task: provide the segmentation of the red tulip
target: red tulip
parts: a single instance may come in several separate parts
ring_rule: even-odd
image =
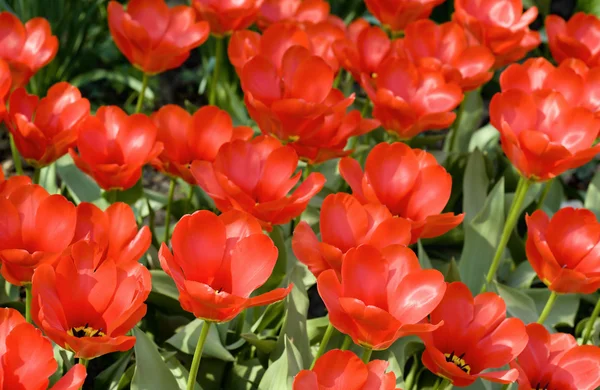
[[[298,157],[291,146],[282,146],[280,142],[270,136],[260,136],[250,141],[235,140],[222,146],[213,163],[206,161],[194,161],[191,170],[200,187],[215,201],[217,208],[223,212],[233,209],[243,210],[257,218],[266,229],[270,229],[272,225],[286,224],[303,212],[311,198],[321,190],[325,182],[325,177],[320,173],[312,173],[289,195],[290,190],[298,183],[301,173],[294,174],[298,163]]]
[[[2,26],[0,33],[0,58],[6,61],[9,65],[12,76],[12,88],[24,87],[35,73],[52,61],[58,50],[58,41],[57,37],[52,35],[50,25],[46,19],[39,17],[34,18],[23,24],[14,14],[7,12],[0,12],[0,26]]]
[[[166,105],[152,115],[152,119],[158,130],[157,139],[164,144],[164,149],[160,155],[151,162],[154,167],[162,172],[176,177],[180,177],[191,184],[196,184],[189,170],[190,164],[195,160],[200,160],[213,162],[219,149],[222,145],[235,139],[241,139],[246,140],[251,138],[254,130],[245,126],[234,127],[229,114],[215,106],[204,106],[191,115],[181,107],[174,105]]]
[[[385,206],[373,204],[362,205],[358,200],[351,195],[345,193],[329,194],[322,203],[320,214],[320,230],[322,242],[320,243],[310,226],[304,220],[295,228],[292,243],[292,248],[298,260],[307,265],[310,271],[317,277],[325,270],[332,269],[341,277],[342,263],[342,257],[347,251],[362,244],[369,244],[381,250],[390,245],[409,245],[411,237],[411,223],[403,218],[394,218]]]
[[[518,390],[550,389],[573,390],[593,390],[600,386],[600,348],[589,345],[578,346],[574,336],[563,333],[556,333],[550,334],[543,325],[533,323],[526,326],[529,339],[527,346],[514,362],[509,365],[519,371],[518,384]]]
[[[49,385],[49,377],[55,373],[58,367],[55,359],[51,342],[42,335],[40,331],[26,321],[20,313],[13,309],[7,308],[0,308],[0,390],[47,390]],[[49,390],[76,390],[81,388],[86,377],[86,368],[81,364],[77,364]]]
[[[549,44],[552,55],[559,64],[569,58],[575,58],[584,61],[588,66],[593,67],[600,65],[600,42],[597,40],[600,33],[600,19],[594,15],[577,12],[567,21],[556,15],[549,15],[545,21]]]
[[[45,263],[54,263],[62,251],[68,247],[74,235],[76,223],[76,207],[61,195],[49,195],[43,187],[36,185],[23,185],[13,189],[6,198],[0,197],[0,223],[3,227],[0,231],[0,259],[2,263],[1,274],[6,280],[15,285],[21,285],[30,282],[34,270]]]
[[[523,12],[522,0],[455,0],[455,12],[452,19],[462,25],[470,34],[472,40],[488,47],[496,57],[495,67],[498,68],[522,59],[529,51],[537,47],[541,41],[539,32],[530,30],[528,26],[535,20],[538,14],[538,7],[532,7]]]
[[[449,22],[439,25],[428,19],[412,22],[406,27],[403,45],[406,53],[413,62],[419,66],[433,70],[442,72],[448,82],[453,82],[459,85],[465,91],[476,89],[490,80],[493,74],[490,70],[494,64],[495,57],[487,47],[477,44],[469,45],[467,35],[461,26],[454,22]]]
[[[77,142],[79,124],[89,115],[90,107],[89,101],[81,96],[80,90],[66,82],[60,82],[49,89],[46,97],[38,101],[38,96],[27,94],[24,88],[19,88],[11,94],[10,103],[9,129],[13,135],[17,148],[22,156],[31,164],[38,167],[43,167],[50,164],[67,153]]]
[[[179,67],[189,56],[190,51],[204,43],[209,36],[209,24],[204,21],[196,21],[196,14],[193,8],[186,6],[176,6],[170,9],[164,0],[130,0],[126,12],[122,5],[115,1],[111,1],[108,6],[108,19],[110,31],[116,45],[132,64],[147,74],[154,74]]]
[[[0,168],[0,198],[7,198],[11,195],[13,191],[22,186],[32,184],[31,178],[27,176],[12,176],[5,180],[4,174]]]
[[[328,20],[321,22],[307,25],[305,29],[311,42],[311,53],[325,60],[326,63],[333,69],[336,74],[339,71],[340,65],[338,60],[333,50],[333,46],[336,41],[345,39],[346,33],[344,24],[340,25],[337,23]]]
[[[530,179],[542,181],[548,180],[570,169],[576,168],[590,161],[600,150],[600,145],[592,146],[600,128],[600,119],[596,118],[593,113],[582,107],[573,107],[561,92],[553,91],[543,91],[528,93],[518,90],[508,90],[494,96],[490,104],[490,120],[493,126],[500,131],[501,143],[505,154],[522,175]]]
[[[140,179],[143,166],[157,157],[163,151],[163,144],[156,141],[158,131],[151,119],[142,114],[127,115],[123,110],[116,106],[103,106],[98,109],[95,116],[86,117],[81,124],[77,144],[79,155],[72,148],[69,152],[78,168],[94,178],[100,187],[106,190],[116,189],[125,190],[130,188]]]
[[[448,83],[441,72],[417,66],[403,58],[395,56],[390,56],[381,63],[375,72],[376,78],[372,81],[363,73],[362,78],[362,84],[373,103],[373,116],[380,121],[385,129],[395,133],[402,139],[409,139],[425,131],[433,129],[443,129],[449,127],[456,118],[456,114],[452,112],[460,103],[463,98],[462,89],[454,83]]]
[[[7,112],[6,107],[6,100],[8,95],[11,90],[12,82],[9,64],[0,58],[0,122],[4,121]]]
[[[517,379],[518,373],[516,369],[501,371],[489,371],[488,369],[499,368],[514,360],[526,347],[528,338],[525,326],[519,318],[506,318],[506,306],[502,298],[493,293],[483,293],[474,298],[466,285],[460,282],[455,282],[448,285],[444,298],[431,314],[430,318],[432,322],[444,322],[443,326],[430,333],[421,336],[425,344],[425,350],[422,356],[422,362],[431,371],[437,375],[447,378],[457,387],[469,386],[479,378],[500,383],[511,383]]]
[[[364,174],[357,161],[350,158],[343,158],[340,162],[340,174],[351,186],[354,196],[363,204],[373,203],[385,205],[392,214],[409,220],[412,224],[412,244],[420,238],[432,238],[444,234],[462,222],[464,215],[454,215],[450,213],[440,214],[449,200],[452,186],[452,178],[430,153],[417,149],[413,149],[402,143],[387,144],[381,143],[374,147],[367,157]]]
[[[422,270],[415,253],[403,245],[391,245],[379,251],[376,247],[369,245],[362,245],[348,251],[344,257],[341,268],[341,284],[335,271],[331,269],[322,272],[317,280],[318,291],[328,311],[331,324],[340,331],[350,336],[355,344],[376,350],[386,349],[400,337],[411,334],[421,334],[431,332],[443,325],[438,321],[427,322],[427,317],[442,299],[446,287],[443,275],[437,270]]]
[[[258,296],[250,297],[254,290],[264,284],[271,274],[277,260],[278,252],[270,238],[263,233],[260,225],[252,216],[236,210],[228,211],[219,216],[204,210],[183,217],[175,227],[172,238],[173,254],[163,242],[159,252],[159,257],[162,268],[173,278],[180,294],[180,303],[184,310],[191,312],[198,318],[216,322],[225,322],[231,320],[246,308],[265,305],[281,300],[291,291],[291,285],[287,288],[279,288]]]
[[[106,257],[95,243],[81,241],[74,244],[61,257],[54,267],[47,264],[39,267],[34,273],[32,285],[32,293],[33,297],[32,310],[34,320],[49,338],[63,348],[73,351],[78,358],[91,359],[108,353],[131,350],[135,343],[135,337],[126,335],[145,315],[147,307],[144,303],[151,289],[151,277],[149,271],[139,263],[131,264],[119,264],[112,258]]]
[[[584,209],[574,209],[569,207],[560,210],[550,219],[543,211],[538,210],[526,218],[528,229],[528,236],[526,244],[526,252],[530,263],[540,279],[547,285],[550,290],[560,293],[577,293],[590,294],[600,288],[600,225],[591,211]]]
[[[330,6],[328,2],[323,0],[265,0],[260,9],[258,24],[260,28],[264,30],[272,24],[283,21],[290,21],[298,23],[317,23],[322,22],[328,19],[330,11]]]
[[[224,1],[220,0],[193,0],[192,4],[198,13],[199,19],[207,21],[210,25],[210,33],[220,36],[239,30],[245,29],[254,23],[258,15],[259,10],[264,0],[228,0]]]
[[[331,389],[358,390],[396,390],[396,378],[394,372],[384,373],[389,363],[381,360],[374,360],[365,365],[352,351],[331,350],[323,355],[317,360],[313,369],[300,371],[296,376],[293,383],[293,390],[327,390]]]
[[[425,19],[429,17],[434,7],[444,2],[444,0],[364,0],[369,11],[381,22],[384,27],[393,31],[401,31],[405,29],[408,24],[419,19]]]
[[[131,207],[121,202],[114,203],[104,211],[92,204],[83,202],[77,206],[77,223],[72,243],[84,240],[96,243],[103,255],[113,260],[118,264],[135,264],[141,258],[151,245],[151,232],[147,225],[138,230],[136,219]]]

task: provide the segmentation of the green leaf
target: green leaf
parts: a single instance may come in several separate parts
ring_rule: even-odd
[[[534,300],[522,290],[517,289],[496,283],[494,285],[499,295],[506,302],[507,311],[511,316],[519,318],[526,323],[531,323],[536,322],[539,316],[537,310]]]
[[[578,0],[577,3],[577,10],[580,11],[598,16],[600,16],[600,3],[596,0]]]
[[[269,366],[264,375],[260,383],[259,388],[261,390],[281,390],[290,389],[295,375],[302,370],[303,364],[301,354],[289,338],[284,336],[284,350],[280,357]]]
[[[497,245],[498,245],[504,224],[504,180],[502,177],[489,194],[482,208],[470,222],[465,223],[465,242],[459,265],[460,274],[467,285],[473,293],[478,294],[483,285]]]
[[[186,354],[193,355],[199,338],[204,320],[196,319],[181,329],[174,335],[166,341],[169,344]],[[230,362],[235,360],[234,358],[228,350],[222,345],[217,328],[211,325],[202,354],[202,356],[210,357]]]
[[[420,264],[423,269],[432,269],[433,267],[431,263],[430,259],[425,251],[421,242],[421,240],[419,240],[417,244],[418,250],[418,257]]]
[[[166,365],[175,379],[178,385],[178,389],[186,389],[189,376],[189,371],[173,356],[168,357],[163,354],[163,358],[165,361]],[[202,387],[196,382],[194,386],[194,390],[202,390]]]
[[[264,374],[265,370],[259,360],[256,358],[254,359],[245,361],[238,363],[239,362],[234,363],[224,389],[249,390],[257,389]]]
[[[179,292],[174,282],[171,277],[161,270],[150,270],[152,281],[152,289],[147,302],[157,305],[169,313],[178,314],[186,313],[181,307],[179,301]]]
[[[39,184],[47,190],[51,194],[55,194],[59,192],[58,189],[56,177],[56,164],[54,163],[48,166],[41,169],[40,174],[40,179]]]
[[[102,191],[95,181],[76,167],[70,155],[66,155],[56,161],[56,167],[58,175],[66,186],[72,198],[76,204],[83,202],[91,202],[97,204],[99,202],[108,206],[108,204],[105,200],[101,198]]]
[[[559,325],[573,327],[575,324],[575,319],[579,306],[579,297],[575,294],[559,294],[549,315],[545,322],[546,325],[555,327]],[[541,313],[550,295],[550,291],[545,288],[538,288],[526,290],[527,295],[531,297],[535,303],[538,313]]]
[[[387,355],[387,359],[383,356],[380,357],[390,362],[389,370],[393,371],[396,376],[396,385],[402,387],[404,384],[404,368],[408,360],[411,356],[420,352],[424,348],[421,340],[416,336],[408,336],[398,339],[389,349],[388,347],[389,355]],[[375,352],[373,359],[380,358],[378,354],[382,352]]]
[[[250,344],[254,346],[260,351],[264,353],[269,354],[274,350],[277,344],[277,341],[272,339],[262,339],[258,338],[255,334],[251,333],[245,333],[240,336]]]
[[[155,390],[178,389],[179,387],[175,379],[159,353],[156,346],[143,331],[136,327],[132,330],[137,341],[134,348],[136,359],[135,371],[131,385],[131,390]]]
[[[481,150],[484,154],[489,153],[497,149],[498,144],[500,136],[500,134],[498,130],[490,124],[489,124],[482,127],[475,132],[469,142],[469,146],[468,151],[471,152],[475,151],[477,149]]]
[[[535,272],[528,261],[524,261],[518,265],[514,271],[510,273],[509,277],[507,279],[507,285],[514,288],[529,288],[536,276]]]
[[[95,81],[106,80],[114,81],[127,86],[137,93],[141,92],[142,88],[142,82],[133,76],[120,72],[117,70],[93,69],[95,70],[80,75],[72,79],[71,83],[73,86],[80,87]],[[144,93],[145,100],[154,100],[155,95],[150,87],[147,87]]]
[[[585,198],[584,207],[590,210],[596,214],[596,217],[600,219],[600,170],[597,171],[589,185],[587,193]]]
[[[486,172],[485,159],[480,150],[476,149],[473,153],[470,154],[464,174],[463,191],[463,210],[465,214],[465,223],[470,222],[479,212],[484,206],[486,199],[487,190],[490,182]]]
[[[481,124],[483,113],[483,102],[479,89],[466,93],[457,114],[456,122],[453,126],[448,138],[451,144],[444,148],[452,152],[457,152],[464,153],[468,152],[469,144],[474,132],[478,129]]]
[[[119,382],[125,371],[131,359],[133,351],[131,349],[130,351],[124,352],[120,358],[114,363],[99,374],[98,374],[94,380],[94,390],[117,390]]]
[[[445,281],[449,283],[462,281],[460,271],[455,259],[453,258],[452,258],[448,266],[448,268],[445,274]]]

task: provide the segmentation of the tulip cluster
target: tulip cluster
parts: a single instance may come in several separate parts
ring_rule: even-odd
[[[93,106],[74,82],[60,81],[41,94],[28,93],[28,81],[57,55],[59,43],[47,20],[35,17],[24,24],[12,13],[0,12],[0,120],[9,133],[17,174],[7,178],[0,168],[0,274],[9,289],[23,291],[25,318],[16,309],[0,308],[0,389],[44,390],[75,390],[83,387],[91,359],[136,348],[136,365],[142,361],[138,328],[150,329],[157,345],[164,339],[151,299],[164,285],[179,302],[177,323],[189,316],[201,324],[187,379],[187,390],[195,388],[205,345],[228,341],[224,353],[248,357],[271,389],[284,382],[294,390],[344,389],[379,390],[418,389],[416,370],[424,366],[437,389],[469,386],[480,380],[517,385],[520,390],[547,389],[592,390],[600,386],[600,346],[589,345],[600,310],[599,300],[579,340],[571,334],[549,331],[548,317],[559,294],[594,295],[600,287],[600,223],[592,210],[565,207],[549,215],[542,205],[554,179],[593,160],[600,151],[600,42],[600,18],[578,12],[568,22],[551,15],[545,20],[549,48],[556,64],[542,57],[523,59],[541,43],[540,34],[528,27],[537,17],[537,7],[524,10],[521,0],[454,0],[451,20],[439,24],[427,18],[445,0],[364,0],[377,26],[364,17],[345,23],[325,0],[193,0],[190,5],[169,6],[165,0],[131,0],[126,4],[110,0],[106,10],[108,29],[117,48],[143,78],[135,110],[115,105]],[[505,214],[504,179],[496,180],[501,198],[484,198],[487,214],[467,215],[471,193],[464,193],[464,208],[457,207],[455,171],[463,160],[451,143],[460,129],[467,93],[475,97],[496,74],[500,89],[489,103],[489,122],[498,131],[505,170],[519,181]],[[215,50],[207,103],[197,108],[168,104],[147,111],[143,101],[150,77],[179,67],[210,37]],[[446,252],[442,236],[454,229],[455,235],[482,236],[481,253],[495,251],[487,274],[468,275],[483,284],[482,290],[460,280],[461,266],[428,260],[422,245],[431,243]],[[533,282],[549,290],[549,298],[536,323],[516,317],[497,272],[502,262],[518,264],[524,252]],[[103,196],[92,204],[40,179],[42,170],[49,176],[62,160],[83,172]],[[145,171],[171,182],[165,205],[163,240],[157,237],[155,205],[143,190]],[[310,349],[305,313],[297,313],[307,283],[315,284],[313,300],[323,304],[327,317]],[[218,96],[225,79],[236,77],[253,127],[231,116]],[[382,361],[409,335],[422,344],[412,360],[411,374],[401,377],[407,361]],[[188,370],[151,350],[152,367],[173,387],[170,374]],[[424,133],[433,130],[447,139],[442,154]],[[525,204],[534,184],[546,185],[535,206]],[[175,187],[184,186],[191,194],[175,210]],[[341,349],[332,346],[336,332],[346,337]],[[21,171],[20,156],[32,168],[31,178]],[[300,322],[298,334],[285,334],[293,321]],[[59,349],[63,365],[56,364],[52,343]],[[124,371],[130,360],[103,372]],[[527,238],[521,242],[518,228],[527,228]],[[134,378],[155,373],[136,369]],[[511,237],[510,259],[502,257]],[[487,219],[505,222],[490,228]],[[129,203],[131,193],[143,193]],[[231,73],[219,73],[231,64]]]

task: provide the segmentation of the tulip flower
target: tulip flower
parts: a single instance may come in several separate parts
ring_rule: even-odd
[[[428,19],[412,22],[406,28],[402,46],[407,56],[420,67],[443,72],[446,81],[456,83],[466,92],[477,88],[484,84],[492,78],[493,73],[491,69],[495,61],[495,57],[487,47],[477,44],[469,44],[467,35],[461,26],[454,22],[450,22],[439,25]]]
[[[127,12],[117,1],[111,1],[108,6],[108,23],[111,34],[118,48],[133,65],[141,70],[146,74],[155,74],[179,67],[189,56],[191,50],[198,47],[207,40],[209,33],[209,24],[204,21],[196,21],[196,14],[193,8],[186,6],[177,6],[169,8],[164,0],[131,0],[127,6]]]
[[[39,168],[50,164],[67,153],[77,142],[79,125],[89,115],[90,107],[89,101],[81,96],[80,90],[66,82],[60,82],[50,88],[46,97],[38,101],[38,96],[27,94],[24,88],[19,88],[12,93],[10,99],[9,128],[14,138],[17,148],[22,156],[32,165]]]
[[[573,107],[562,93],[555,91],[544,91],[529,93],[518,90],[508,90],[494,96],[490,104],[490,122],[500,133],[502,149],[511,162],[524,177],[531,180],[544,181],[559,175],[569,169],[573,169],[583,165],[592,159],[600,150],[600,145],[592,146],[600,129],[600,119],[596,118],[593,113],[582,107]]]
[[[32,184],[30,177],[26,176],[13,176],[5,179],[4,174],[0,168],[0,198],[8,198],[12,193],[16,189],[22,186]]]
[[[446,82],[443,72],[417,66],[403,58],[396,56],[389,56],[377,67],[375,80],[370,78],[366,74],[362,74],[362,85],[374,105],[373,116],[380,121],[386,130],[395,133],[402,139],[410,139],[427,130],[448,128],[454,121],[457,115],[452,112],[461,102],[463,98],[462,89],[456,84]]]
[[[541,281],[547,285],[549,290],[559,293],[575,293],[590,294],[596,291],[600,286],[600,224],[592,212],[585,209],[576,209],[570,207],[561,209],[551,218],[541,210],[535,211],[531,216],[527,216],[528,235],[526,245],[526,251],[529,262]]]
[[[362,244],[370,244],[381,250],[390,245],[409,245],[411,238],[411,223],[403,218],[394,218],[385,206],[376,204],[369,204],[363,205],[353,196],[345,193],[329,194],[322,203],[320,214],[320,230],[322,242],[320,242],[308,223],[303,221],[295,228],[292,240],[292,248],[298,260],[308,266],[309,270],[317,277],[325,270],[332,269],[341,277],[342,263],[342,257],[347,251]]]
[[[204,210],[183,217],[175,227],[172,238],[172,254],[164,243],[160,248],[159,257],[162,268],[173,278],[180,294],[180,302],[183,309],[192,313],[198,318],[213,322],[225,322],[235,318],[244,308],[266,305],[281,300],[290,292],[291,288],[279,288],[258,296],[250,297],[253,291],[265,283],[271,274],[277,259],[278,251],[269,237],[262,233],[262,228],[256,219],[246,213],[236,210],[228,211],[219,216]]]
[[[462,222],[464,215],[455,215],[451,213],[440,214],[449,200],[452,186],[452,178],[430,153],[419,149],[413,149],[402,143],[387,144],[382,142],[373,148],[367,158],[364,173],[357,161],[347,157],[340,160],[340,173],[352,188],[353,194],[361,203],[384,204],[392,214],[409,220],[412,224],[412,234],[411,243],[415,243],[420,238],[432,238],[444,234]]]
[[[210,26],[210,32],[215,35],[222,36],[237,30],[242,30],[247,28],[254,23],[258,15],[259,10],[264,0],[220,1],[222,0],[193,0],[192,4],[197,11],[199,19],[208,22]]]
[[[271,226],[288,223],[303,212],[311,198],[321,190],[325,182],[325,177],[320,173],[313,172],[289,195],[290,190],[298,183],[301,173],[295,173],[299,158],[291,146],[284,146],[274,138],[267,136],[260,136],[249,141],[235,140],[222,146],[213,163],[206,161],[194,161],[191,170],[198,184],[215,202],[217,208],[223,212],[233,209],[243,210],[257,218],[265,228],[270,230]]]
[[[496,57],[495,68],[499,68],[522,59],[527,53],[538,46],[541,40],[538,32],[529,29],[529,25],[537,18],[538,12],[537,7],[532,7],[523,13],[522,0],[456,0],[454,4],[455,8],[453,19],[464,27],[470,35],[472,40],[488,47]]]
[[[58,50],[58,41],[57,37],[52,35],[50,25],[46,19],[39,17],[34,18],[23,24],[16,15],[8,12],[0,12],[0,25],[3,27],[0,33],[0,58],[8,63],[12,77],[12,88],[24,87],[35,73],[52,61]]]
[[[341,269],[341,283],[334,269],[323,271],[317,279],[318,291],[329,313],[329,319],[332,325],[341,332],[350,336],[355,343],[367,349],[378,350],[386,349],[399,338],[406,335],[429,333],[440,327],[443,322],[436,321],[428,322],[427,317],[442,299],[446,287],[443,275],[437,270],[422,270],[415,254],[407,247],[400,245],[390,245],[379,251],[376,247],[369,245],[362,245],[348,250],[343,259]]]
[[[517,369],[519,373],[517,381],[519,390],[552,389],[579,390],[593,390],[600,386],[600,348],[588,345],[579,346],[573,336],[565,333],[549,333],[544,326],[535,323],[527,325],[526,329],[529,339],[527,346],[519,355],[517,359],[510,363],[511,368]]]
[[[5,61],[0,58],[0,122],[4,120],[7,112],[6,107],[7,96],[11,90],[12,83],[12,79],[9,64]]]
[[[141,178],[142,166],[156,158],[163,151],[163,144],[156,141],[158,131],[151,119],[142,114],[127,115],[123,110],[116,106],[104,106],[99,108],[95,116],[86,117],[81,124],[77,143],[78,155],[72,148],[69,152],[77,167],[89,175],[105,190],[117,189],[124,190],[131,188]]]
[[[117,351],[126,351],[132,348],[136,341],[135,337],[126,335],[143,317],[146,312],[145,301],[151,291],[151,277],[149,271],[139,263],[131,264],[120,264],[114,259],[104,256],[99,247],[93,242],[81,241],[74,244],[63,254],[54,267],[48,264],[39,267],[34,274],[32,284],[33,303],[32,308],[34,321],[53,342],[75,353],[75,357],[88,360]]]
[[[42,335],[40,331],[26,321],[18,311],[8,308],[0,308],[0,390],[37,390],[48,389],[49,383],[49,377],[56,373],[58,367],[51,342]],[[68,373],[52,386],[49,390],[77,390],[82,386],[86,377],[86,368],[81,364],[75,364]]]
[[[319,358],[312,370],[303,370],[298,373],[294,379],[292,390],[301,390],[331,389],[366,390],[396,390],[396,378],[394,372],[384,373],[389,363],[381,360],[374,360],[365,365],[352,351],[331,350]]]
[[[419,19],[427,19],[430,15],[434,7],[443,3],[445,0],[364,0],[368,9],[381,23],[385,28],[394,31],[403,31],[409,23],[413,22]]]
[[[251,138],[254,130],[245,126],[238,126],[234,127],[231,118],[227,112],[215,106],[204,106],[191,115],[181,107],[174,105],[166,105],[152,115],[152,119],[158,130],[157,139],[165,145],[162,153],[156,158],[150,162],[155,168],[164,173],[181,178],[191,184],[196,184],[189,170],[190,164],[196,160],[213,162],[219,149],[222,145],[235,139],[247,140]]]
[[[346,29],[344,24],[340,25],[337,23],[328,20],[322,22],[306,25],[305,30],[307,32],[311,45],[311,53],[325,60],[326,63],[337,73],[340,68],[339,62],[333,50],[334,43],[339,40],[345,39],[346,35]]]
[[[600,19],[594,15],[581,12],[577,12],[567,21],[556,15],[548,15],[545,22],[549,45],[552,55],[557,62],[560,63],[569,58],[575,58],[584,61],[588,66],[593,67],[600,65],[600,43],[597,38],[600,33]]]
[[[68,247],[74,235],[76,223],[76,207],[61,195],[49,195],[45,189],[37,185],[23,185],[14,188],[6,198],[0,197],[0,223],[3,227],[0,231],[0,261],[2,262],[1,273],[6,280],[15,285],[22,285],[30,282],[34,270],[45,263],[54,263],[62,251]]]
[[[264,0],[260,10],[258,22],[259,27],[264,30],[271,25],[278,22],[287,21],[298,23],[317,23],[322,22],[328,19],[330,11],[330,6],[328,2],[323,0]]]
[[[104,211],[90,203],[83,202],[77,206],[77,222],[72,243],[84,240],[96,243],[103,255],[114,260],[118,264],[126,264],[137,263],[151,245],[151,233],[148,226],[143,226],[139,231],[134,213],[130,206],[121,202],[114,203]]]
[[[468,386],[479,378],[505,384],[513,382],[518,378],[518,371],[514,369],[495,371],[488,369],[499,368],[514,360],[527,346],[528,336],[523,322],[517,318],[506,318],[506,306],[501,297],[493,293],[483,293],[474,298],[466,285],[460,282],[449,283],[443,299],[430,316],[431,322],[439,322],[443,321],[444,325],[431,332],[420,336],[426,345],[422,357],[422,363],[434,374],[449,379],[453,385],[460,387]]]

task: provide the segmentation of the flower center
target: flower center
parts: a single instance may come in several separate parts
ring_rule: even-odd
[[[67,331],[67,334],[77,338],[90,337],[101,337],[107,335],[100,329],[96,330],[96,329],[89,327],[87,323],[85,326],[75,327],[72,328]]]
[[[546,385],[544,386],[540,383],[538,383],[535,389],[536,390],[548,390],[549,384],[550,383],[546,383]]]
[[[454,352],[450,353],[451,354],[445,353],[444,355],[446,359],[447,362],[451,362],[455,364],[457,366],[463,371],[468,374],[470,374],[471,368],[466,362],[463,358],[464,354],[463,354],[459,356],[455,355]]]

